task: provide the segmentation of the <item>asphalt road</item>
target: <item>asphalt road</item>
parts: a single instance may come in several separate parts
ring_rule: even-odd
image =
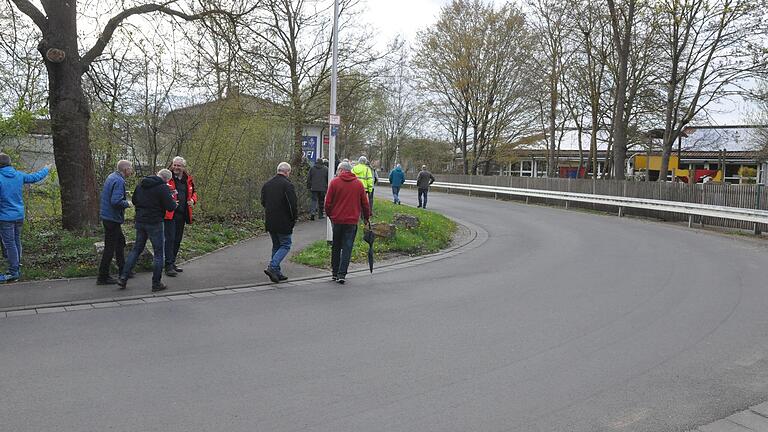
[[[4,431],[422,431],[684,431],[768,399],[768,248],[757,243],[659,223],[475,198],[430,194],[430,207],[483,228],[490,236],[484,245],[461,255],[393,272],[352,279],[345,287],[329,283],[197,300],[1,319],[0,323],[0,427]],[[412,192],[403,192],[409,201],[416,200]]]

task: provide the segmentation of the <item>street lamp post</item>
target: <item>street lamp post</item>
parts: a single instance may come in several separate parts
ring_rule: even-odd
[[[329,186],[335,175],[335,155],[336,135],[339,129],[334,130],[334,123],[338,123],[337,118],[337,77],[338,45],[338,23],[339,7],[338,0],[334,0],[333,34],[332,35],[332,60],[331,83],[329,129],[328,173],[329,171],[328,180]],[[332,225],[329,217],[327,219],[326,238],[328,242],[331,242],[333,237],[332,232]]]

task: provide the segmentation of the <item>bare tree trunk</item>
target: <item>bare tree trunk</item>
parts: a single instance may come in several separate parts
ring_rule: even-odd
[[[65,229],[77,229],[96,225],[98,221],[98,205],[95,184],[95,174],[90,147],[89,131],[90,109],[82,87],[82,68],[79,55],[76,28],[76,8],[74,2],[51,2],[48,20],[48,29],[38,48],[44,59],[50,47],[62,50],[66,56],[63,62],[54,63],[47,59],[45,63],[49,80],[49,106],[53,139],[54,156],[59,175],[62,205],[62,224]]]
[[[608,0],[612,25],[612,32],[618,63],[617,81],[615,85],[615,107],[612,121],[614,146],[613,164],[615,172],[615,178],[621,180],[625,179],[624,167],[626,159],[627,145],[627,126],[624,120],[626,107],[626,94],[628,86],[628,74],[629,52],[632,38],[636,0],[628,0],[628,9],[626,13],[617,10],[614,0]],[[622,28],[619,22],[620,15],[623,21],[624,27]]]

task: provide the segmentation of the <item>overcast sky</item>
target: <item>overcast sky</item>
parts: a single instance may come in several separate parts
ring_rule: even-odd
[[[363,6],[365,10],[363,17],[377,30],[377,46],[382,49],[387,42],[400,35],[409,43],[413,43],[417,32],[435,23],[442,7],[450,2],[450,0],[364,0]],[[711,114],[715,124],[745,124],[750,123],[749,116],[753,105],[739,99],[732,101],[725,101],[718,104]]]

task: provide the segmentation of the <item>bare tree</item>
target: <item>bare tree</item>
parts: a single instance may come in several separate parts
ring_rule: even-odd
[[[510,5],[505,5],[497,11],[490,5],[477,0],[455,0],[443,9],[437,24],[421,34],[414,63],[420,74],[420,87],[431,95],[430,105],[461,150],[464,162],[464,173],[468,172],[468,140],[470,132],[472,139],[472,172],[487,171],[499,145],[511,143],[531,122],[531,107],[525,93],[530,89],[527,71],[533,43],[521,12]]]
[[[62,200],[62,224],[67,229],[77,229],[95,225],[98,221],[98,202],[94,180],[95,174],[90,145],[89,129],[90,107],[83,90],[83,75],[103,52],[117,29],[125,20],[137,15],[151,13],[161,13],[186,21],[197,20],[213,14],[223,14],[227,11],[207,8],[207,3],[203,3],[197,12],[185,12],[178,0],[170,0],[163,3],[152,3],[138,4],[121,11],[112,17],[103,28],[93,46],[81,54],[79,50],[78,19],[78,1],[41,0],[42,10],[28,0],[11,0],[18,10],[30,18],[38,29],[40,39],[38,50],[43,59],[48,75],[49,105],[55,159],[59,174]]]
[[[607,0],[610,13],[612,34],[617,66],[617,71],[614,86],[614,110],[612,120],[612,131],[614,151],[613,161],[615,178],[623,180],[625,176],[624,168],[626,159],[628,136],[627,126],[623,119],[627,117],[627,107],[628,73],[630,58],[630,51],[636,17],[637,0],[621,0],[619,4],[614,0]]]
[[[253,11],[236,35],[244,71],[263,91],[265,96],[288,104],[288,112],[293,130],[292,163],[299,164],[302,157],[302,130],[305,125],[324,118],[327,108],[327,90],[329,86],[331,62],[331,51],[332,1],[282,0],[264,0],[258,9]],[[340,40],[339,75],[366,68],[381,56],[371,46],[371,37],[365,31],[355,27],[358,0],[340,0]]]
[[[766,5],[752,0],[720,0],[716,1],[692,0],[666,0],[661,3],[661,21],[664,32],[664,75],[666,83],[666,100],[664,118],[663,154],[659,181],[665,181],[673,145],[684,128],[698,115],[704,113],[712,103],[733,94],[746,93],[742,85],[746,79],[755,77],[766,68],[768,55],[755,50],[767,33],[763,22]]]

